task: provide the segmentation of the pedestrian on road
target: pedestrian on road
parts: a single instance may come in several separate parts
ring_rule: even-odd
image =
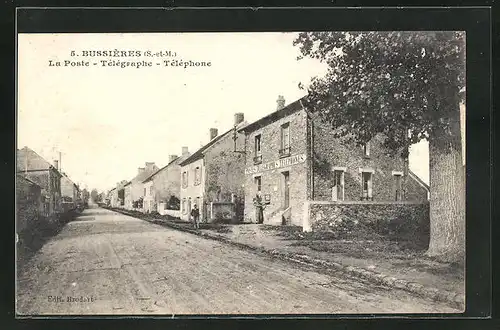
[[[199,229],[199,217],[200,215],[199,210],[197,204],[194,204],[194,206],[192,210],[191,211],[191,216],[193,220],[194,226],[195,229]]]

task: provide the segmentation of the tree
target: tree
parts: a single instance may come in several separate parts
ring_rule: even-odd
[[[90,195],[92,201],[96,203],[100,201],[98,199],[99,195],[99,194],[97,190],[96,189],[92,189]]]
[[[463,261],[465,253],[465,174],[461,154],[460,115],[459,104],[463,102],[465,83],[465,36],[463,32],[316,32],[300,33],[293,44],[300,49],[301,55],[317,59],[327,64],[328,69],[324,77],[316,77],[312,79],[305,102],[307,107],[317,114],[335,130],[337,136],[362,144],[368,141],[378,134],[385,136],[384,145],[395,155],[407,157],[409,146],[423,139],[429,140],[430,174],[430,241],[427,254],[447,261]]]

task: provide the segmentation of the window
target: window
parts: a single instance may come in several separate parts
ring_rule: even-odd
[[[363,145],[363,153],[364,157],[369,158],[370,156],[370,142],[368,142]]]
[[[182,175],[182,187],[185,188],[187,187],[187,182],[188,184],[187,179],[188,179],[187,177],[187,173],[185,170]]]
[[[290,127],[289,123],[286,123],[281,126],[281,148],[279,153],[281,157],[285,157],[290,155]]]
[[[254,164],[260,164],[262,161],[261,141],[261,134],[255,136],[255,151]]]
[[[146,188],[144,188],[144,194],[142,195],[146,196]]]
[[[262,183],[261,176],[258,176],[254,178],[255,185],[256,189],[257,192],[261,192],[262,187]]]
[[[397,201],[401,201],[403,196],[402,191],[402,175],[400,174],[395,174],[393,175],[394,181],[394,192],[395,200]]]
[[[153,193],[153,186],[150,186],[150,194],[152,197]]]
[[[373,200],[372,189],[372,173],[370,172],[362,172],[362,194],[361,199],[364,200]]]
[[[196,204],[198,207],[198,209],[201,209],[200,201],[200,197],[197,197],[196,200]]]
[[[255,153],[256,155],[260,155],[261,153],[261,134],[255,136]]]
[[[184,198],[182,201],[182,211],[183,213],[187,213],[186,203],[186,199]]]
[[[332,191],[332,200],[335,201],[340,201],[344,200],[344,171],[342,170],[334,170],[333,184]]]
[[[201,182],[201,172],[200,167],[196,167],[195,170],[195,174],[194,185],[199,185]]]

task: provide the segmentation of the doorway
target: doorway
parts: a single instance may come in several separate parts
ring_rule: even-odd
[[[290,206],[290,189],[289,185],[290,181],[290,175],[288,171],[284,172],[282,172],[283,178],[283,208],[286,209]]]

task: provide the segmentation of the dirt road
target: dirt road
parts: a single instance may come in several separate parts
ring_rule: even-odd
[[[386,289],[343,276],[326,275],[307,268],[238,249],[225,244],[167,228],[103,209],[93,208],[85,210],[80,217],[66,225],[59,234],[52,239],[27,263],[18,267],[17,300],[17,313],[30,315],[51,314],[216,314],[375,313],[410,313],[457,312],[441,304],[420,299],[401,291]]]

